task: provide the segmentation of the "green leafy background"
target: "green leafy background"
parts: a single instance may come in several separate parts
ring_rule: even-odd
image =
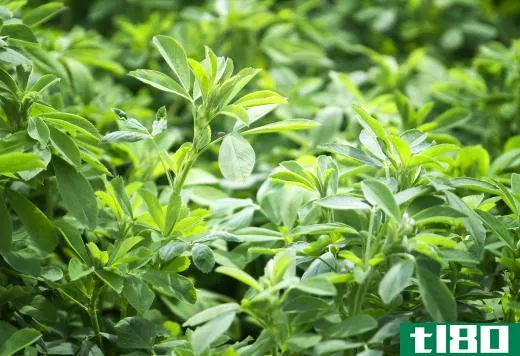
[[[0,355],[356,355],[398,355],[400,322],[520,322],[520,5],[518,1],[335,0],[213,0],[209,1],[131,0],[0,0]]]

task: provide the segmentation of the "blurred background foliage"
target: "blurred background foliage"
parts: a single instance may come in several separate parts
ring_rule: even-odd
[[[519,133],[518,114],[519,97],[518,88],[519,44],[512,39],[519,36],[520,4],[516,1],[439,0],[435,1],[408,0],[372,1],[365,0],[333,1],[316,0],[302,1],[219,0],[213,1],[129,0],[94,1],[66,0],[65,5],[69,8],[38,33],[43,47],[70,66],[83,67],[81,78],[70,78],[72,84],[81,80],[80,98],[63,98],[66,105],[81,104],[77,107],[96,121],[100,127],[113,125],[115,117],[109,109],[118,105],[139,117],[150,116],[145,107],[172,103],[167,99],[156,95],[152,97],[133,80],[124,75],[130,70],[144,67],[159,68],[158,54],[153,51],[151,41],[152,35],[163,34],[174,36],[185,46],[188,56],[202,58],[204,45],[210,46],[217,54],[233,57],[238,68],[251,66],[265,69],[257,83],[259,87],[277,90],[289,98],[290,105],[280,108],[276,114],[283,117],[315,117],[325,105],[343,107],[348,121],[349,103],[361,99],[388,121],[395,121],[396,110],[392,97],[397,89],[408,96],[416,107],[431,101],[434,105],[433,115],[455,105],[471,110],[473,125],[452,128],[465,143],[482,144],[494,157],[503,150],[508,138]],[[139,94],[134,98],[114,81]],[[170,105],[171,112],[182,112],[182,105]],[[30,6],[36,6],[46,1],[29,1]]]

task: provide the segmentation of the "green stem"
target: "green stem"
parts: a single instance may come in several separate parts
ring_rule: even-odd
[[[373,272],[373,268],[369,266],[369,262],[371,254],[374,224],[375,224],[375,218],[376,210],[371,208],[370,213],[368,231],[367,237],[367,241],[365,245],[365,251],[363,257],[363,265],[367,270],[366,275],[364,279],[356,288],[350,315],[356,315],[360,313],[364,298],[365,297],[370,280]]]
[[[374,270],[371,266],[367,272],[366,276],[363,282],[359,285],[357,287],[353,305],[350,315],[352,316],[357,315],[360,313],[362,305],[363,305],[363,301],[367,292],[368,287],[371,281]]]
[[[268,329],[270,328],[268,324],[258,315],[252,311],[248,309],[247,309],[242,310],[242,311],[252,317],[254,320],[256,322],[263,328],[267,330]]]
[[[154,137],[150,134],[149,135],[153,143],[155,148],[158,153],[159,159],[167,177],[169,185],[173,188],[173,179],[171,175],[169,167],[164,160],[163,156],[162,155],[163,151],[159,148],[156,142]]]
[[[458,276],[458,272],[457,267],[454,262],[450,262],[449,264],[450,266],[452,278],[452,284],[451,288],[452,294],[456,295],[455,294],[457,285]]]
[[[373,209],[371,209],[370,212],[369,224],[368,231],[365,254],[364,255],[364,265],[367,266],[370,259],[371,253],[371,247],[373,236],[373,231],[375,220],[375,215],[376,211]]]
[[[175,178],[173,184],[173,194],[181,195],[180,194],[187,178],[189,172],[195,163],[198,157],[198,154],[195,154],[184,164],[179,173]]]
[[[101,288],[96,283],[91,297],[89,306],[88,311],[89,315],[99,347],[102,347],[102,339],[99,321],[97,313],[97,303],[101,292]]]

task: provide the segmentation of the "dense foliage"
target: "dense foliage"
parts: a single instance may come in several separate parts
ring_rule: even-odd
[[[405,321],[520,322],[520,39],[520,5],[519,1],[334,0],[220,0],[210,1],[118,0],[66,1],[0,0],[0,355],[345,355],[397,355],[399,324]]]

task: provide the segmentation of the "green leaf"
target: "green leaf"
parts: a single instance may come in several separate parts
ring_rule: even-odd
[[[235,303],[224,303],[204,310],[190,317],[183,325],[185,327],[191,327],[199,325],[221,316],[221,315],[225,313],[237,311],[241,307]]]
[[[0,323],[0,345],[3,345],[8,338],[17,331],[17,329],[9,323],[5,321],[1,320]]]
[[[312,120],[300,119],[289,119],[269,124],[248,130],[242,132],[242,135],[252,135],[269,133],[290,131],[303,130],[313,128],[319,126],[319,123]]]
[[[152,41],[159,51],[161,55],[172,70],[187,93],[190,90],[191,78],[187,57],[183,47],[174,39],[172,37],[164,36],[155,36]]]
[[[147,284],[140,279],[136,277],[132,276],[127,276],[124,282],[123,295],[134,308],[141,314],[142,314],[149,310],[155,298],[154,292],[149,288]]]
[[[520,201],[514,197],[511,193],[511,190],[505,187],[500,181],[496,180],[492,180],[493,184],[497,187],[499,191],[499,195],[511,210],[514,213],[520,214]],[[520,149],[519,151],[519,158],[520,156]]]
[[[100,138],[100,135],[96,127],[89,121],[81,116],[69,113],[57,112],[47,112],[39,115],[46,123],[63,129],[73,135],[80,133],[89,137],[96,139]]]
[[[23,23],[31,27],[35,27],[49,20],[55,16],[67,8],[60,2],[49,2],[31,10],[24,14],[23,19]]]
[[[128,317],[116,323],[115,328],[117,336],[117,346],[124,349],[130,349],[147,350],[150,354],[157,338],[163,336],[167,335],[167,330],[160,325],[146,319],[138,317]]]
[[[513,237],[507,228],[495,217],[489,213],[481,210],[476,210],[477,213],[480,217],[487,228],[494,233],[494,235],[506,244],[512,251],[516,250],[515,242]]]
[[[437,246],[449,248],[457,248],[457,242],[449,237],[447,237],[431,233],[420,233],[410,239],[410,241]]]
[[[447,153],[454,152],[460,150],[459,146],[452,144],[440,144],[434,145],[429,147],[417,154],[411,157],[409,161],[409,166],[414,166],[426,163],[437,162],[438,158],[439,157]]]
[[[490,176],[495,176],[503,172],[507,172],[510,168],[519,166],[520,154],[520,146],[503,153],[494,159],[493,163],[491,165],[489,173]],[[484,150],[482,147],[478,146],[482,152]],[[483,164],[478,161],[476,162],[479,163],[479,166]]]
[[[173,156],[172,161],[172,166],[171,168],[175,174],[178,174],[184,162],[192,156],[191,156],[195,149],[192,143],[190,142],[185,142],[179,147]]]
[[[73,281],[74,281],[82,278],[94,272],[94,267],[90,267],[90,268],[74,257],[73,257],[69,260],[68,269],[69,276],[72,282]]]
[[[262,291],[263,289],[259,283],[251,276],[243,270],[233,267],[223,266],[219,266],[215,271],[233,278],[257,290],[258,291]]]
[[[123,277],[113,272],[107,270],[101,269],[95,271],[96,275],[108,286],[114,291],[118,294],[121,294],[124,286],[123,284],[124,282]]]
[[[416,271],[418,284],[421,298],[427,311],[433,319],[433,321],[441,323],[446,322],[453,322],[457,320],[457,309],[455,299],[446,285],[441,281],[439,277],[423,267],[417,266]]]
[[[194,242],[203,243],[209,242],[217,240],[222,240],[232,242],[239,242],[243,241],[236,235],[225,231],[215,231],[205,234],[203,234],[199,239],[198,237]]]
[[[70,77],[75,94],[80,98],[83,103],[90,103],[96,94],[95,81],[91,71],[89,69],[85,63],[71,56],[64,56],[59,59],[65,67],[62,69],[67,71],[67,77]]]
[[[160,249],[159,252],[159,256],[161,260],[167,262],[181,255],[190,248],[189,244],[183,241],[178,240],[180,241],[171,241]]]
[[[54,147],[66,161],[74,166],[79,169],[81,164],[81,157],[80,152],[77,146],[73,140],[66,134],[61,131],[56,129],[52,127],[49,127],[50,133],[50,138],[52,143]]]
[[[511,189],[513,194],[517,195],[517,196],[520,200],[520,174],[516,173],[513,173],[511,176]]]
[[[139,192],[145,203],[152,218],[159,228],[163,228],[165,220],[165,215],[159,202],[157,198],[153,193],[146,189],[140,189]]]
[[[21,253],[10,251],[2,252],[2,256],[7,264],[17,271],[23,274],[30,275],[37,277],[41,276],[42,272],[39,260],[34,258],[27,258],[23,256],[23,250]]]
[[[410,148],[409,144],[403,139],[399,137],[395,136],[390,136],[389,139],[393,145],[399,156],[401,162],[403,166],[406,166],[412,154],[412,150]]]
[[[15,81],[11,75],[7,72],[4,69],[0,68],[0,82],[4,88],[5,87],[13,96],[17,97],[20,91]]]
[[[386,150],[385,151],[380,139],[375,136],[371,134],[365,129],[360,132],[359,139],[361,146],[365,148],[372,156],[381,161],[389,161],[389,153],[390,149]]]
[[[105,135],[102,139],[100,143],[126,142],[136,142],[148,139],[149,137],[148,135],[143,133],[130,131],[115,131]]]
[[[227,105],[252,79],[257,74],[261,71],[259,69],[249,68],[244,68],[238,73],[234,76],[225,81],[218,89],[218,94],[219,102],[223,106]]]
[[[112,250],[110,254],[110,258],[107,265],[113,266],[117,264],[119,260],[124,258],[135,246],[141,242],[144,238],[140,236],[132,236],[123,240],[119,240],[115,249]]]
[[[414,127],[418,124],[416,115],[412,104],[408,98],[399,91],[396,91],[394,95],[395,102],[402,120],[404,127]]]
[[[310,135],[312,139],[312,146],[315,147],[323,143],[331,142],[335,137],[341,130],[341,126],[344,120],[343,118],[344,116],[343,110],[338,107],[332,106],[327,106],[319,111],[316,116],[314,120],[321,125],[311,130]]]
[[[215,264],[215,259],[212,250],[207,246],[203,244],[195,244],[192,250],[192,255],[193,261],[195,265],[198,269],[204,273],[209,273],[213,268]]]
[[[449,184],[457,188],[468,189],[476,191],[481,192],[492,194],[498,194],[496,187],[491,184],[478,179],[466,177],[467,178],[457,178],[450,180]]]
[[[24,24],[20,23],[9,23],[3,25],[1,29],[0,36],[9,36],[9,39],[17,40],[25,42],[34,43],[39,43],[34,33],[30,27]]]
[[[412,200],[422,195],[431,189],[427,186],[416,186],[418,187],[414,187],[403,190],[396,194],[395,195],[396,202],[397,202],[399,206]]]
[[[220,169],[224,177],[227,179],[235,181],[244,181],[249,177],[253,170],[255,163],[255,153],[252,147],[247,140],[242,137],[237,133],[233,132],[225,137],[219,151],[219,163]]]
[[[316,191],[317,188],[313,185],[314,183],[302,175],[295,173],[291,171],[279,171],[274,173],[270,175],[271,181],[279,183],[295,185],[301,188],[306,189],[312,192]]]
[[[360,103],[364,104],[365,102],[363,95],[356,84],[352,80],[348,74],[333,71],[329,71],[329,76],[338,87],[340,86],[351,94],[352,94],[356,101]]]
[[[336,353],[340,351],[356,349],[361,347],[366,344],[362,342],[356,342],[340,340],[327,340],[322,342],[315,346],[314,350],[316,355],[324,355],[334,353]],[[359,355],[361,354],[356,354]]]
[[[325,333],[330,337],[337,338],[347,338],[365,333],[378,327],[377,321],[372,317],[368,315],[356,315],[348,318],[342,322],[338,324],[333,324],[327,329]]]
[[[26,198],[14,191],[10,190],[6,190],[6,195],[11,206],[15,211],[35,245],[43,251],[48,253],[52,252],[57,245],[57,240],[54,228],[46,216],[32,203]]]
[[[362,182],[362,187],[363,193],[367,201],[371,204],[378,207],[384,211],[388,215],[398,221],[400,220],[401,216],[400,210],[394,197],[392,193],[388,187],[384,184],[379,181],[373,180],[366,180]]]
[[[295,288],[310,294],[321,296],[335,296],[337,293],[336,289],[332,283],[328,280],[320,276],[316,276],[302,280],[294,286]]]
[[[175,94],[185,98],[191,100],[189,93],[180,85],[174,80],[168,76],[160,72],[153,70],[142,69],[138,69],[131,72],[127,75],[134,77],[144,83],[149,85],[159,90]]]
[[[388,142],[388,139],[386,131],[379,121],[372,117],[364,110],[360,107],[356,105],[353,105],[354,111],[358,114],[357,118],[363,128],[369,132],[375,137],[379,138],[386,143]]]
[[[361,199],[356,197],[344,195],[336,195],[330,196],[317,200],[315,203],[323,207],[335,210],[363,210],[370,209],[370,206]]]
[[[453,208],[466,215],[468,218],[462,218],[463,226],[469,231],[470,235],[474,240],[479,250],[483,249],[485,244],[486,236],[486,232],[482,221],[478,214],[468,207],[466,203],[463,200],[453,193],[448,191],[444,193],[448,199],[449,205]]]
[[[311,296],[307,294],[301,293],[301,294],[291,298],[285,298],[282,305],[282,310],[286,312],[293,313],[304,313],[308,312],[317,313],[330,310],[330,305],[322,298]]]
[[[112,186],[115,196],[119,204],[127,216],[133,219],[133,215],[132,206],[129,198],[125,190],[123,179],[120,177],[116,177],[110,181],[110,185]]]
[[[385,304],[390,304],[394,298],[402,292],[410,283],[414,270],[414,263],[411,259],[406,259],[394,265],[388,270],[379,284],[378,293]]]
[[[10,215],[8,209],[6,205],[2,191],[0,189],[0,226],[3,226],[0,230],[0,252],[8,251],[10,249],[12,240],[12,223]]]
[[[216,76],[217,78],[218,66],[218,59],[214,52],[207,46],[204,46],[205,52],[205,57],[204,61],[203,61],[206,67],[207,67],[210,74],[211,82],[215,82]]]
[[[196,302],[196,291],[191,280],[176,273],[165,271],[148,271],[142,276],[150,285],[153,288],[159,292],[168,296],[176,298],[182,301],[185,301],[192,304]]]
[[[469,110],[463,108],[459,108],[455,107],[448,110],[444,112],[433,120],[433,122],[424,124],[418,128],[422,131],[439,130],[445,130],[452,127],[460,124],[468,120],[472,116]]]
[[[286,103],[286,99],[277,93],[269,90],[261,90],[263,91],[258,91],[251,93],[245,95],[236,101],[235,101],[234,105],[238,105],[245,108],[264,105],[273,104],[281,104]]]
[[[386,340],[390,338],[399,334],[400,330],[400,324],[407,321],[407,319],[403,317],[397,318],[389,321],[381,327],[378,330],[371,338],[369,341],[370,344],[381,344]]]
[[[21,171],[37,169],[46,167],[45,163],[35,154],[30,153],[11,152],[13,153],[0,154],[0,173],[15,173]]]
[[[228,105],[219,112],[219,114],[230,117],[234,119],[242,122],[247,125],[249,124],[249,117],[248,113],[243,107],[236,105]]]
[[[183,256],[179,256],[174,258],[162,268],[164,271],[175,272],[182,272],[189,268],[191,264],[191,259],[190,261],[189,257]]]
[[[80,232],[77,228],[75,221],[70,220],[66,219],[62,219],[54,222],[58,229],[67,243],[81,259],[84,263],[88,263],[90,260],[90,258],[86,248]]]
[[[13,355],[31,345],[37,341],[42,336],[37,330],[29,328],[18,330],[11,335],[0,348],[0,354],[3,356],[9,356]]]
[[[306,235],[311,234],[309,235],[323,234],[335,232],[340,233],[357,233],[357,231],[351,227],[345,224],[341,223],[323,223],[321,224],[317,224],[301,226],[296,227],[291,233],[295,236]]]
[[[197,61],[192,59],[188,59],[189,66],[195,77],[204,99],[207,98],[210,90],[211,90],[209,77],[203,65]]]
[[[301,352],[314,346],[320,342],[323,336],[310,333],[298,333],[296,334],[292,334],[290,338],[286,342],[288,350],[294,352]]]
[[[60,82],[60,78],[59,78],[52,74],[46,74],[42,76],[29,88],[29,91],[36,92],[41,94],[44,90],[57,83]]]
[[[78,221],[91,229],[96,228],[97,216],[97,204],[94,192],[87,179],[73,167],[59,158],[53,159],[53,165],[56,177],[58,188],[64,204],[66,208]]]
[[[165,106],[163,106],[156,112],[156,117],[152,124],[152,136],[156,136],[164,132],[167,128],[167,110]]]
[[[441,205],[437,206],[430,207],[420,211],[411,217],[417,222],[424,223],[438,222],[447,221],[451,221],[456,218],[463,218],[468,216],[452,207],[446,206]]]
[[[30,137],[39,142],[41,146],[46,146],[50,139],[50,133],[49,129],[45,123],[41,119],[37,117],[30,117],[28,123],[28,127],[27,132]]]
[[[163,234],[169,235],[173,229],[179,217],[182,206],[182,200],[180,194],[172,193],[169,199],[168,205],[166,210],[165,223],[163,230]]]
[[[193,349],[196,354],[200,354],[210,346],[212,342],[216,340],[228,330],[234,320],[236,313],[233,311],[225,313],[216,318],[210,321],[204,325],[198,328],[192,333],[191,342]]]
[[[318,149],[325,150],[323,151],[329,152],[350,158],[362,163],[366,164],[370,166],[380,167],[381,163],[376,159],[370,156],[364,152],[357,148],[351,146],[339,144],[325,144],[318,146]]]

